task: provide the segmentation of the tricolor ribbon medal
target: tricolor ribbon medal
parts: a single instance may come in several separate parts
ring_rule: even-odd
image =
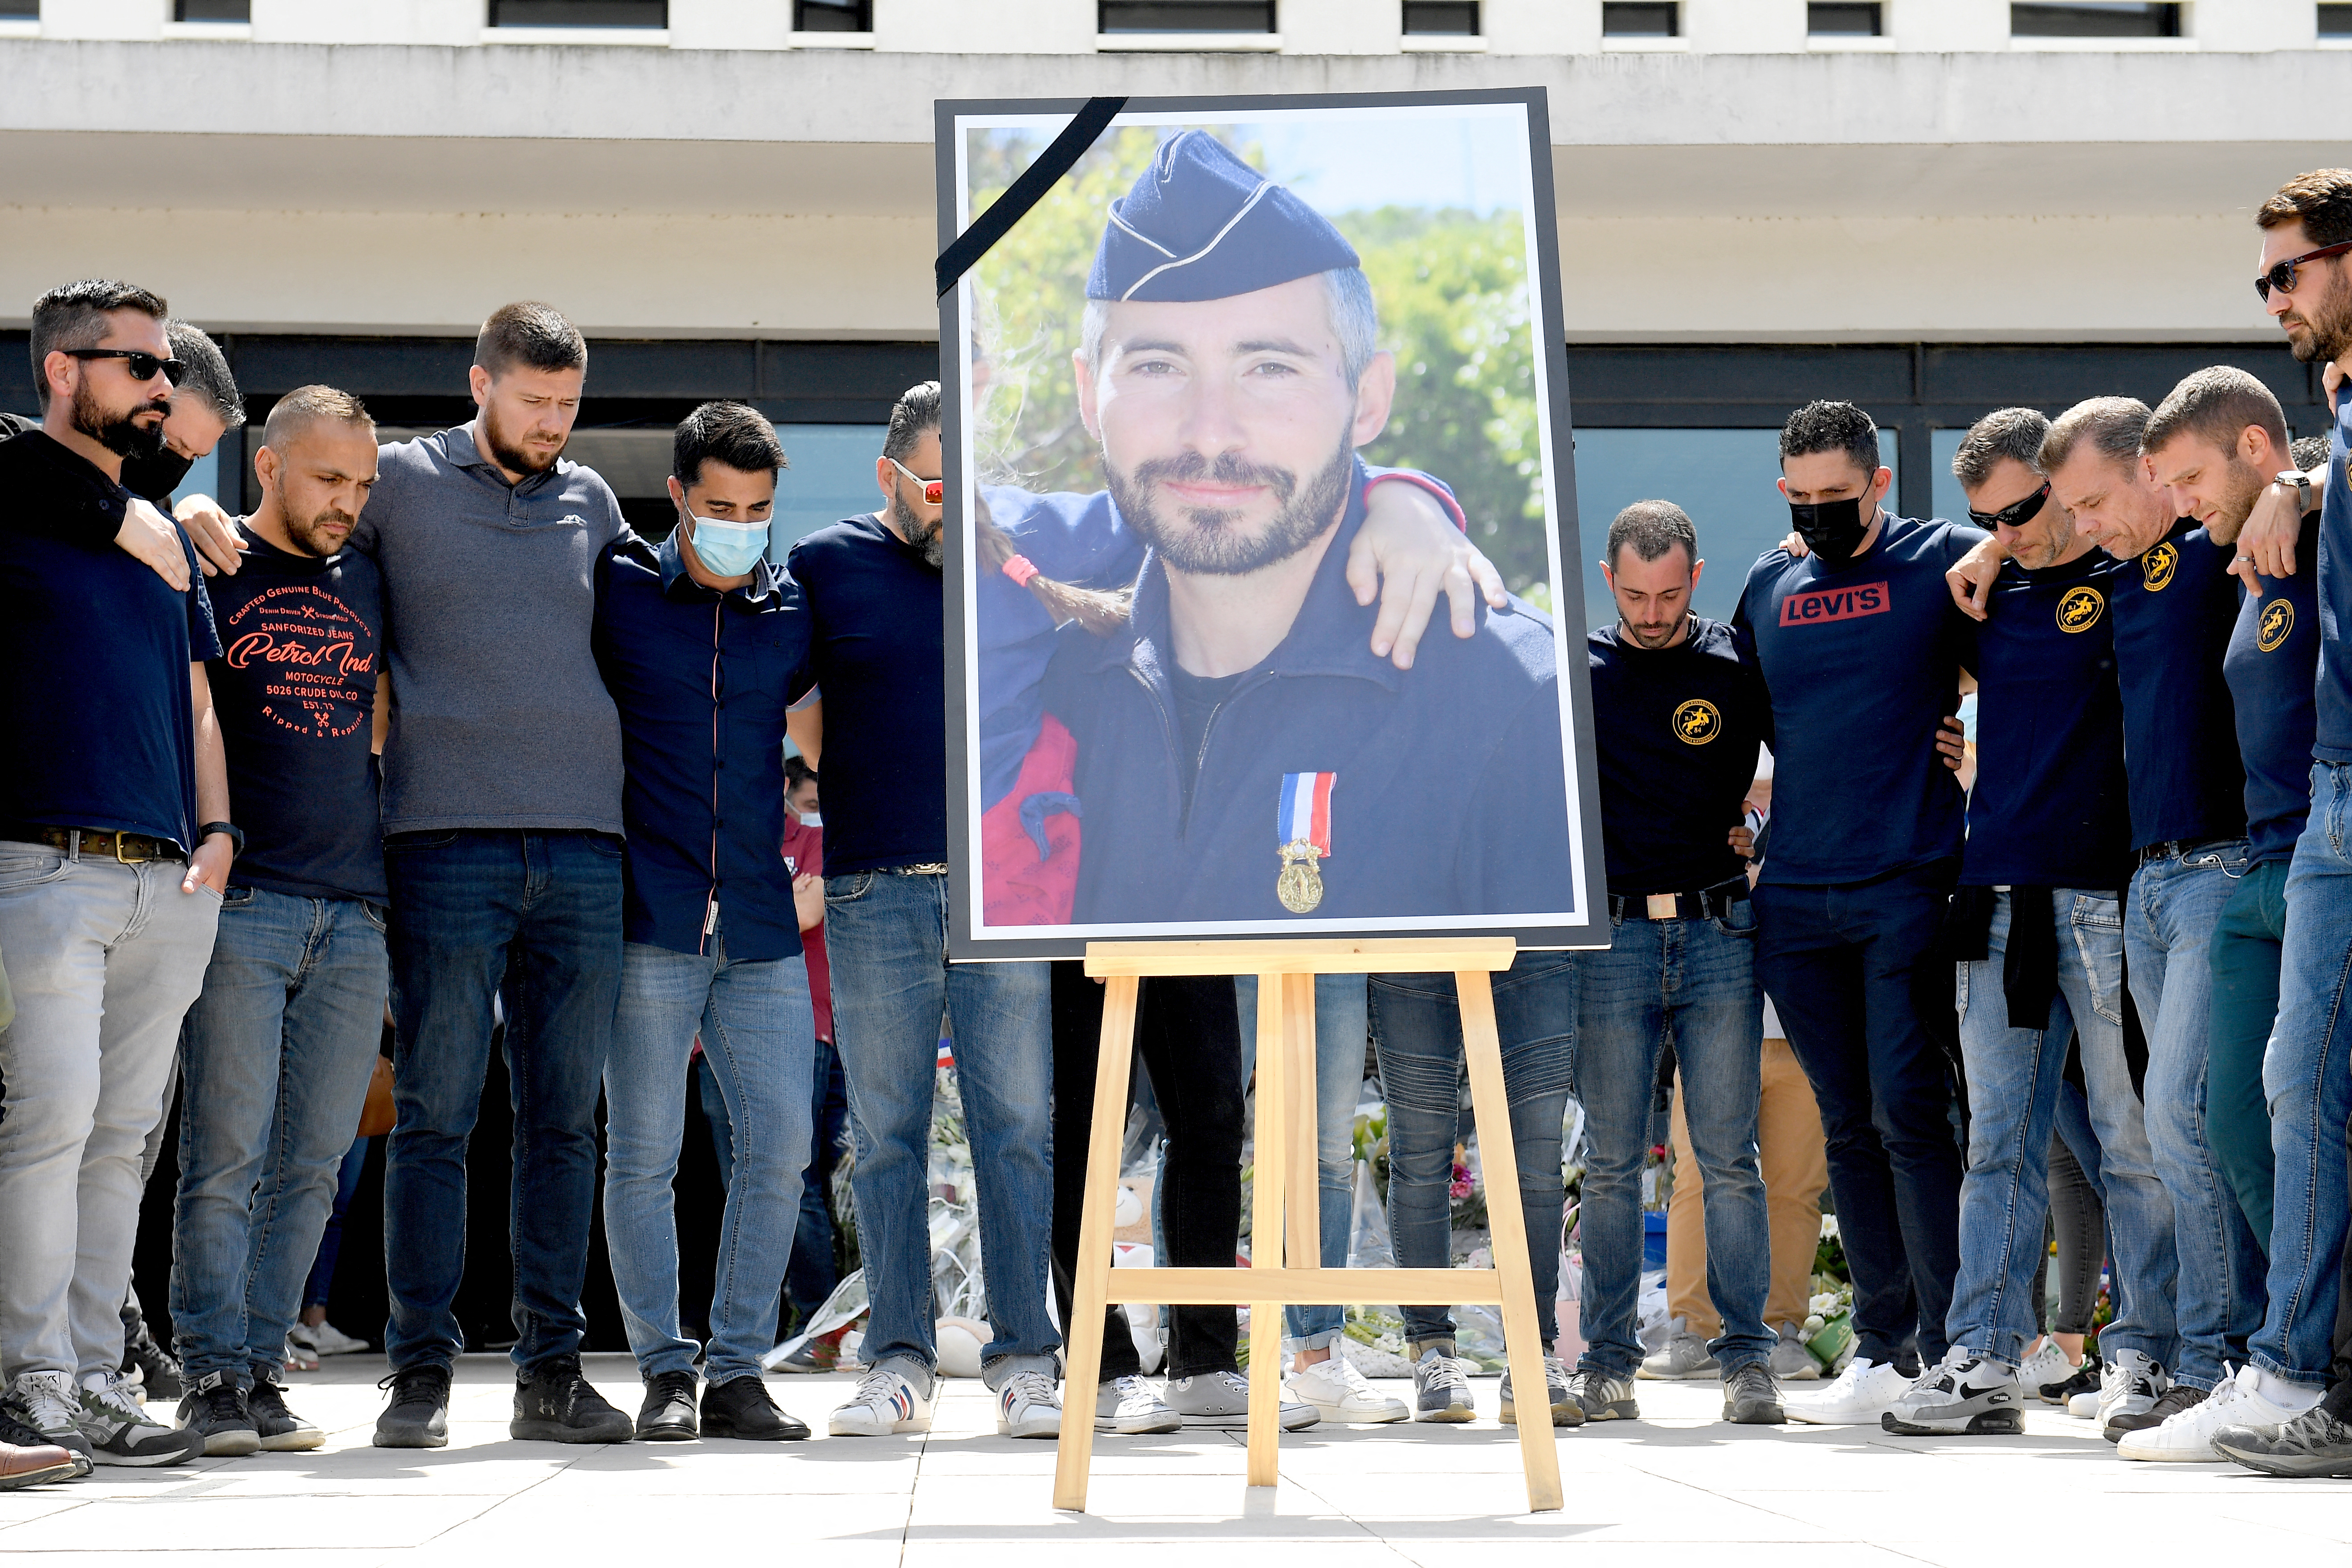
[[[1330,854],[1330,797],[1337,779],[1335,772],[1284,774],[1278,800],[1277,843],[1282,863],[1276,887],[1277,898],[1285,908],[1294,913],[1311,913],[1325,895],[1318,861]]]

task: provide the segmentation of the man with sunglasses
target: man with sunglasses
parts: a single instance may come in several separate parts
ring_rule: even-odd
[[[201,1448],[202,1437],[152,1420],[120,1370],[142,1146],[159,1117],[183,1016],[201,987],[239,833],[228,822],[227,782],[203,660],[220,655],[210,607],[185,542],[186,585],[175,589],[123,552],[77,536],[120,528],[131,499],[120,484],[124,458],[158,451],[171,389],[165,302],[130,284],[91,279],[54,289],[34,304],[30,348],[44,415],[42,429],[0,444],[0,493],[11,497],[12,526],[0,526],[0,733],[11,738],[0,765],[0,936],[18,1012],[0,1040],[0,1356],[13,1413],[57,1442],[107,1464],[179,1464]]]

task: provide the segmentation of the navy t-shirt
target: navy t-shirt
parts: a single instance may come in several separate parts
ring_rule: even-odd
[[[1987,621],[1977,630],[1977,774],[1968,810],[1968,836],[1960,880],[1964,885],[2109,889],[2121,888],[2132,869],[2122,710],[2109,605],[2116,563],[2094,549],[2076,561],[2032,573],[2007,562],[1990,592]]]
[[[810,671],[822,692],[824,712],[823,755],[828,877],[947,860],[946,763],[942,574],[875,517],[852,517],[803,538],[789,553],[789,572],[801,587],[811,618]]]
[[[2237,837],[2245,832],[2244,772],[2239,760],[2233,702],[2222,666],[2238,614],[2241,587],[2227,570],[2234,551],[2213,542],[2193,519],[2184,518],[2138,558],[2118,562],[2111,604],[2123,702],[2134,847]]]
[[[1944,573],[1986,535],[1947,521],[1900,519],[1887,514],[1878,541],[1867,553],[1832,570],[1815,556],[1795,559],[1778,548],[1761,557],[1749,573],[1733,624],[1752,638],[1770,696],[1776,772],[1771,845],[1760,879],[1790,886],[1867,882],[1960,853],[1966,804],[1957,781],[1934,748],[1940,720],[1958,710],[1958,674],[1972,658],[1974,623],[1953,605]]]
[[[112,544],[129,494],[90,463],[37,430],[0,442],[0,823],[134,832],[194,848],[199,821],[194,794],[191,664],[218,656],[211,607],[193,549],[181,534],[192,584],[175,591],[146,564]],[[85,537],[103,530],[105,543]]]
[[[1636,895],[1706,889],[1744,874],[1742,858],[1727,846],[1727,830],[1742,822],[1744,796],[1754,778],[1759,745],[1769,722],[1769,700],[1753,654],[1727,623],[1694,617],[1688,636],[1673,648],[1647,649],[1622,640],[1620,626],[1602,626],[1589,635],[1589,658],[1609,887],[1613,894]]]
[[[2228,646],[2223,668],[2233,703],[2237,737],[2243,765],[2245,811],[2254,862],[2288,859],[2308,816],[2315,722],[2315,689],[2320,647],[2317,574],[2314,568],[2320,533],[2320,513],[2305,514],[2295,555],[2301,570],[2285,577],[2262,576],[2263,595],[2243,599]]]
[[[247,528],[249,550],[238,573],[212,580],[222,652],[207,668],[224,742],[234,818],[247,838],[232,871],[232,883],[294,896],[383,900],[386,897],[379,819],[379,774],[371,740],[383,621],[381,582],[374,562],[351,549],[324,559],[278,550]]]
[[[2315,758],[2334,763],[2352,763],[2352,395],[2340,397],[2333,432],[2315,573],[2319,588],[2318,607],[2322,638],[2315,691]]]

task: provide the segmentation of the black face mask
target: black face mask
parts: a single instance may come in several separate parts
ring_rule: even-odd
[[[193,467],[194,458],[178,454],[167,447],[153,456],[136,455],[126,457],[122,464],[121,479],[123,486],[134,494],[162,505],[179,486]]]
[[[1851,498],[1817,504],[1790,503],[1793,527],[1811,552],[1829,566],[1842,566],[1851,560],[1867,531],[1861,499]]]

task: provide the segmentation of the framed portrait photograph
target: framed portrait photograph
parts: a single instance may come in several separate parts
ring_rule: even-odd
[[[1527,947],[1607,946],[1548,125],[1542,89],[1423,94],[1131,100],[940,297],[954,958],[1077,957],[1090,940],[1513,934]],[[941,249],[993,210],[1086,107],[1076,100],[944,102],[938,106]]]

